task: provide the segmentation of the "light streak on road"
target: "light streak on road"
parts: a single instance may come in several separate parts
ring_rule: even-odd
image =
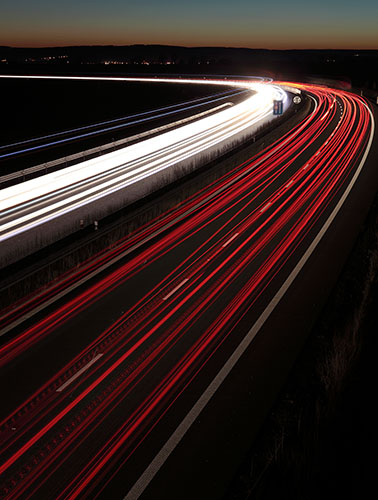
[[[114,131],[160,118],[191,110],[223,100],[227,96],[232,97],[246,92],[245,90],[237,91],[233,90],[214,94],[211,99],[207,97],[196,99],[179,104],[164,107],[153,110],[135,114],[120,118],[77,128],[36,138],[0,146],[0,150],[14,148],[22,145],[31,144],[37,142],[43,142],[35,146],[30,145],[26,148],[0,154],[0,160],[12,157],[53,146],[60,145],[80,139],[92,137],[107,132]],[[50,142],[44,142],[48,139],[69,135],[70,136]],[[95,128],[94,132],[89,130]]]
[[[192,409],[191,392],[201,377],[208,388],[218,372],[212,367],[211,360],[229,359],[244,341],[241,322],[256,310],[270,310],[276,306],[275,297],[328,229],[358,179],[371,144],[374,124],[370,110],[360,97],[345,92],[308,85],[293,84],[317,101],[311,113],[272,145],[229,172],[113,248],[90,259],[80,268],[34,298],[3,314],[4,326],[18,314],[22,315],[120,255],[126,256],[83,290],[72,296],[4,342],[0,349],[0,369],[4,369],[28,353],[36,353],[43,343],[74,328],[81,315],[95,312],[121,296],[123,311],[95,331],[84,349],[80,347],[52,377],[45,377],[39,387],[7,414],[2,414],[0,424],[2,439],[0,472],[4,478],[2,493],[7,500],[34,497],[64,499],[95,497],[109,483],[121,467],[123,475],[132,474],[136,460],[160,434],[159,430],[171,417],[176,423],[170,432],[176,445],[179,440],[175,431]],[[137,499],[153,476],[146,480],[131,477],[129,499]],[[163,440],[155,452],[157,457],[167,457],[172,451]],[[144,241],[138,251],[127,254],[130,247]],[[147,239],[164,228],[157,239]],[[343,109],[342,117],[339,106],[333,106],[336,99]]]
[[[272,85],[250,82],[245,83],[237,82],[190,80],[180,79],[173,82],[243,86],[255,92],[253,96],[230,108],[195,122],[127,147],[44,176],[2,190],[2,198],[0,202],[0,242],[6,240],[89,204],[109,196],[194,155],[203,153],[211,147],[222,143],[261,121],[272,114],[272,102],[274,94],[281,92],[284,100],[287,94]],[[166,79],[144,79],[148,81],[160,82],[173,81]]]

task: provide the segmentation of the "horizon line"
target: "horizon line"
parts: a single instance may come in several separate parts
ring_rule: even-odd
[[[296,48],[292,47],[286,48],[250,47],[242,46],[210,45],[194,45],[196,46],[155,43],[140,43],[118,44],[99,44],[93,43],[95,44],[49,45],[34,45],[30,46],[24,45],[4,45],[0,44],[0,48],[19,49],[52,49],[75,48],[115,47],[166,47],[190,49],[212,49],[245,50],[274,51],[325,51],[330,50],[337,51],[378,51],[378,48],[343,48],[337,47],[317,48],[313,47],[309,48]]]

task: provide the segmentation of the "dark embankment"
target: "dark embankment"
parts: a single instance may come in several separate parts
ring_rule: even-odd
[[[378,310],[378,195],[374,202],[340,278],[314,328],[300,357],[296,363],[289,379],[226,496],[226,500],[268,500],[272,499],[289,500],[346,499],[369,498],[368,491],[375,489],[376,453],[378,442],[378,414],[375,403],[378,374],[377,368],[378,342],[377,330]]]

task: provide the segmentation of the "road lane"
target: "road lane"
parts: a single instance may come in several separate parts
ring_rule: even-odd
[[[237,137],[241,132],[260,122],[271,114],[273,97],[277,91],[274,86],[254,83],[244,83],[245,87],[254,91],[255,95],[228,109],[165,133],[95,159],[88,160],[55,173],[48,174],[21,184],[4,189],[0,207],[1,212],[0,223],[0,242],[5,241],[43,225],[66,214],[108,198],[116,193],[164,170],[173,165],[210,150],[214,145],[221,145],[231,137]]]
[[[0,160],[21,155],[43,149],[98,135],[111,132],[115,130],[123,129],[130,126],[148,122],[155,120],[180,114],[185,111],[193,110],[217,103],[229,97],[234,97],[246,92],[245,90],[240,91],[236,90],[229,90],[205,97],[195,99],[181,103],[160,108],[107,121],[43,136],[0,146]]]
[[[150,459],[164,449],[164,444],[190,413],[235,350],[244,342],[245,332],[237,328],[246,314],[254,328],[290,280],[292,275],[328,227],[358,176],[373,129],[368,110],[359,98],[335,91],[305,87],[317,99],[318,106],[293,140],[283,139],[279,148],[262,161],[250,162],[236,181],[225,185],[225,189],[176,227],[63,306],[48,317],[3,346],[3,372],[16,384],[18,367],[33,363],[59,343],[59,338],[74,341],[74,332],[82,332],[86,324],[92,343],[82,352],[79,346],[70,362],[65,359],[57,375],[43,384],[43,369],[34,394],[26,401],[23,394],[13,411],[3,413],[2,429],[5,434],[2,471],[7,476],[7,499],[37,492],[44,499],[49,491],[57,498],[74,498],[97,494],[122,465],[127,463],[130,473],[124,483],[126,490],[136,484],[132,492],[142,492],[138,476],[148,464],[133,461],[142,455]],[[100,353],[101,357],[59,394],[55,390],[86,365]],[[335,97],[343,103],[345,111],[341,119],[339,108],[331,105]]]

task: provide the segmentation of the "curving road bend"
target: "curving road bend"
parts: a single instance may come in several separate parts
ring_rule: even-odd
[[[171,166],[200,154],[206,155],[211,148],[218,145],[221,149],[225,141],[231,138],[238,138],[238,134],[255,125],[272,114],[272,104],[274,96],[279,90],[276,86],[250,82],[237,85],[252,90],[256,93],[236,105],[218,112],[213,115],[119,150],[43,176],[2,190],[2,198],[0,202],[0,243],[87,206],[95,202],[100,203],[106,198],[126,189],[148,177],[155,175]],[[218,84],[231,86],[236,84],[222,81]],[[163,79],[155,79],[152,81],[166,81]],[[283,97],[287,98],[285,92],[281,91]],[[181,84],[187,80],[178,80]],[[189,80],[193,84],[197,81]],[[200,80],[196,83],[205,83]]]
[[[233,90],[220,92],[206,97],[197,98],[188,101],[118,118],[55,133],[31,139],[24,140],[8,144],[4,144],[0,146],[0,160],[11,158],[44,149],[66,144],[72,142],[106,133],[122,130],[131,126],[143,124],[159,119],[169,117],[170,119],[186,111],[192,112],[205,106],[213,105],[222,101],[227,97],[234,97],[246,91]]]
[[[173,210],[116,247],[90,261],[60,284],[1,316],[4,328],[75,282],[99,269],[100,273],[28,321],[22,321],[5,335],[0,351],[0,374],[8,383],[7,396],[0,413],[2,494],[4,498],[72,499],[77,498],[153,498],[154,482],[165,468],[173,466],[170,460],[192,426],[200,426],[202,413],[215,394],[221,393],[224,382],[234,370],[264,324],[283,298],[332,224],[352,189],[357,184],[373,139],[374,121],[370,109],[360,97],[341,91],[306,85],[296,84],[299,89],[308,93],[313,101],[311,113],[282,138]],[[212,429],[203,429],[203,446],[211,446],[217,429],[215,424]],[[227,414],[217,414],[214,420],[227,418]],[[181,490],[173,498],[183,498]]]

